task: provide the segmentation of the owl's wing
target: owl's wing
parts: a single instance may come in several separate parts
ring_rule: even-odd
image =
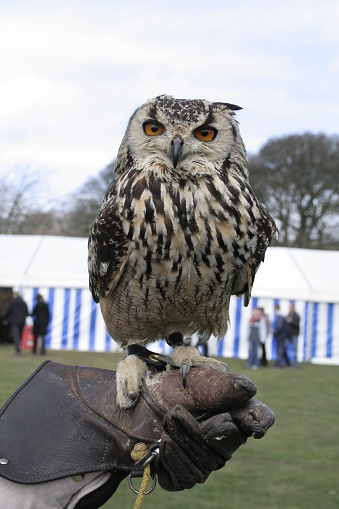
[[[261,263],[264,262],[266,251],[270,244],[273,237],[277,237],[278,232],[274,220],[261,204],[257,203],[257,205],[260,218],[256,221],[256,244],[247,263],[237,272],[234,279],[231,293],[239,296],[244,295],[244,304],[246,308],[250,301],[254,281],[256,273]]]
[[[115,287],[119,280],[128,259],[128,240],[124,234],[120,217],[118,213],[118,206],[114,195],[110,197],[106,194],[103,204],[99,213],[91,228],[88,244],[88,260],[89,282],[90,290],[95,302],[99,302],[99,297],[104,297]]]

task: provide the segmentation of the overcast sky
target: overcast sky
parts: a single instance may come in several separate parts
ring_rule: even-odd
[[[48,181],[51,196],[67,194],[112,161],[116,154],[129,118],[135,109],[147,99],[163,93],[182,98],[197,98],[235,103],[245,108],[237,116],[248,152],[256,152],[269,138],[308,131],[339,135],[339,0],[269,0],[215,1],[91,0],[0,0],[0,174],[28,166],[45,174]]]

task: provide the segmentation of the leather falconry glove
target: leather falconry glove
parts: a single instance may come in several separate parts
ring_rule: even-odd
[[[179,370],[165,371],[152,375],[143,383],[137,404],[132,409],[122,410],[116,404],[115,371],[87,367],[69,366],[47,361],[41,365],[13,395],[3,407],[0,413],[0,457],[8,460],[0,465],[0,476],[17,483],[30,485],[93,472],[112,472],[110,479],[97,491],[81,501],[76,507],[100,507],[114,492],[121,480],[136,469],[131,453],[136,443],[144,443],[152,454],[152,473],[158,475],[159,484],[166,490],[175,491],[191,488],[197,483],[203,483],[212,471],[219,469],[231,458],[235,450],[245,443],[248,437],[261,438],[275,421],[274,413],[265,405],[254,398],[256,387],[246,376],[222,372],[211,369],[192,368],[187,377],[185,389]]]

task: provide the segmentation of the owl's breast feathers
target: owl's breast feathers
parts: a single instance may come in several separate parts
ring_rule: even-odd
[[[128,277],[137,280],[141,290],[146,286],[146,295],[151,287],[163,298],[184,281],[194,286],[196,292],[205,293],[204,298],[211,297],[217,288],[224,292],[240,295],[244,293],[250,294],[255,274],[276,231],[273,219],[259,203],[247,181],[237,176],[225,172],[196,177],[183,175],[180,179],[161,178],[153,172],[130,170],[120,173],[110,186],[99,214],[92,227],[89,239],[89,264],[90,288],[94,299],[97,303],[101,297],[107,297],[120,282],[124,272],[128,271]]]

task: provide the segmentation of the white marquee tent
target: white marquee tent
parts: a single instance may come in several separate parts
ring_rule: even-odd
[[[247,358],[247,328],[252,306],[261,306],[274,322],[274,305],[279,302],[283,314],[287,314],[289,302],[293,301],[301,319],[301,333],[299,339],[299,360],[326,363],[339,363],[339,252],[272,247],[267,250],[265,262],[257,273],[250,307],[245,309],[242,299],[232,298],[230,313],[231,326],[226,336],[219,341],[210,341],[210,353],[230,357]],[[43,294],[50,306],[51,322],[46,340],[48,348],[103,351],[108,350],[113,351],[119,349],[106,332],[99,308],[94,302],[88,289],[87,258],[87,238],[40,236],[0,235],[0,288],[20,287],[23,296],[31,310],[38,292]],[[267,346],[268,358],[275,358],[276,348],[274,338],[269,338]],[[153,349],[168,351],[164,341],[160,341]]]

